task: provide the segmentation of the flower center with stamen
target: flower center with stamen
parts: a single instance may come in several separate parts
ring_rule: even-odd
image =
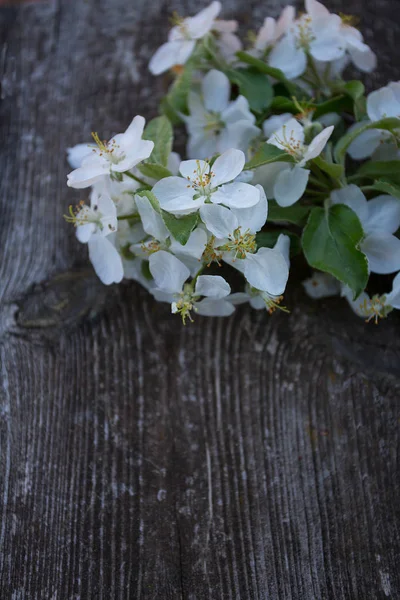
[[[214,262],[221,266],[222,253],[218,252],[214,246],[215,241],[216,239],[214,235],[212,235],[207,244],[204,250],[202,257],[202,261],[206,263],[208,268]]]
[[[303,143],[299,140],[294,137],[293,132],[288,135],[286,131],[286,126],[283,126],[283,139],[280,139],[275,133],[275,139],[286,152],[292,156],[296,160],[301,160],[305,152],[305,147]]]
[[[96,205],[92,208],[88,206],[82,201],[76,206],[69,205],[69,215],[64,215],[64,219],[69,223],[73,223],[75,227],[86,225],[90,223],[95,224],[101,231],[103,228],[102,217],[104,216],[99,212]]]
[[[93,151],[99,153],[100,156],[103,156],[113,164],[117,164],[122,161],[125,157],[125,153],[118,152],[119,147],[114,140],[109,141],[103,140],[105,141],[100,140],[99,136],[96,132],[92,132],[92,136],[98,147],[98,150],[93,148]]]
[[[296,44],[298,48],[302,48],[306,51],[308,50],[311,43],[315,38],[314,34],[311,27],[312,22],[312,18],[308,15],[303,15],[299,20],[297,24],[296,39]]]
[[[187,317],[192,323],[191,311],[197,309],[194,307],[194,303],[198,297],[194,295],[193,290],[191,284],[185,284],[182,292],[176,295],[177,300],[171,304],[171,309],[173,314],[180,313],[183,322],[185,325]]]
[[[229,241],[222,246],[216,248],[217,250],[224,251],[232,251],[234,254],[234,259],[245,259],[248,252],[252,254],[256,251],[256,244],[255,235],[248,230],[242,232],[240,227],[236,228],[233,233],[233,234],[229,236]]]
[[[206,118],[207,122],[203,129],[207,132],[210,132],[216,135],[219,135],[224,127],[224,123],[221,119],[220,114],[216,112],[211,111],[206,114]]]
[[[385,304],[386,296],[375,295],[370,299],[365,299],[359,306],[361,312],[367,317],[366,322],[370,322],[372,319],[378,325],[379,320],[387,317],[388,315],[393,309]]]
[[[339,15],[341,19],[344,26],[355,27],[359,24],[360,20],[360,18],[353,15],[343,14],[345,13],[339,13]]]
[[[204,165],[202,166],[199,160],[196,161],[197,166],[196,170],[193,171],[193,175],[186,177],[189,183],[188,188],[192,188],[196,191],[198,195],[193,198],[197,199],[199,195],[209,197],[212,191],[211,184],[212,178],[214,177],[214,173],[210,169],[209,163],[206,160]]]
[[[148,254],[150,257],[150,255],[155,253],[162,249],[161,243],[157,240],[153,239],[147,242],[142,242],[141,247],[144,253]]]

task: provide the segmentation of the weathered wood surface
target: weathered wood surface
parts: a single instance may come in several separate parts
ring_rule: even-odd
[[[105,136],[122,130],[137,111],[151,117],[164,84],[161,79],[152,80],[146,70],[147,59],[165,37],[170,12],[194,13],[204,1],[71,0],[0,9],[3,46],[0,63],[2,136],[0,247],[0,350],[1,356],[0,415],[1,513],[0,530],[0,597],[5,600],[141,599],[152,600],[321,600],[400,598],[398,470],[400,345],[398,319],[367,327],[336,300],[310,306],[300,291],[289,291],[287,301],[292,313],[270,317],[243,309],[228,321],[199,319],[184,328],[135,284],[123,285],[107,294],[91,275],[83,287],[81,273],[59,278],[50,286],[31,287],[86,260],[86,253],[60,215],[80,196],[65,186],[65,147],[87,139],[94,128]],[[399,79],[398,44],[400,28],[397,0],[336,0],[327,3],[333,10],[360,14],[368,41],[379,50],[381,66],[372,83],[384,84],[388,78]],[[227,1],[225,15],[234,15],[249,26],[268,13],[276,15],[284,1]],[[67,307],[59,311],[67,290],[74,292]]]

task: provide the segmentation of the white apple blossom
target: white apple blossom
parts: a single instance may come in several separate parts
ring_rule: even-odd
[[[287,33],[274,47],[268,57],[268,61],[271,66],[281,69],[290,80],[301,76],[306,71],[308,53],[314,60],[324,63],[334,63],[343,60],[347,53],[350,60],[360,69],[367,72],[372,71],[376,65],[376,56],[363,41],[361,33],[349,25],[349,20],[329,12],[321,3],[314,0],[306,0],[305,4],[307,12],[295,21]]]
[[[387,117],[391,117],[400,118],[400,81],[396,82],[392,82],[386,86],[369,94],[367,100],[367,112],[369,121],[373,123]],[[380,146],[383,143],[394,139],[392,134],[388,131],[376,129],[370,129],[360,134],[352,143],[348,149],[348,153],[353,159],[360,160],[370,157]],[[362,122],[355,125],[352,130],[362,127],[366,123]]]
[[[379,319],[386,318],[393,309],[400,310],[400,272],[395,277],[392,283],[392,290],[388,294],[369,296],[366,292],[362,292],[354,301],[352,290],[347,286],[342,286],[342,296],[345,297],[353,311],[359,316],[365,318],[367,322],[373,320],[377,324]]]
[[[247,208],[258,203],[260,196],[259,190],[252,185],[245,183],[232,181],[242,172],[245,162],[245,156],[243,152],[234,148],[225,152],[217,158],[211,167],[209,162],[202,160],[190,160],[182,162],[179,169],[182,177],[168,177],[157,182],[153,189],[153,193],[157,198],[162,209],[176,215],[189,214],[196,211],[207,202],[222,204],[234,208]]]
[[[283,35],[287,33],[289,29],[293,24],[295,17],[295,8],[290,5],[284,8],[278,20],[268,17],[265,19],[263,24],[256,37],[253,48],[250,50],[250,54],[260,58],[264,56],[268,49],[274,46]]]
[[[181,115],[185,122],[189,136],[187,148],[188,157],[204,159],[210,157],[216,153],[222,153],[232,148],[238,149],[246,152],[251,140],[261,133],[259,128],[255,126],[255,116],[251,113],[247,99],[243,96],[239,96],[234,101],[230,101],[231,87],[229,80],[225,74],[216,70],[210,70],[201,82],[202,94],[191,92],[188,99],[189,115]]]
[[[311,277],[302,282],[304,288],[308,296],[314,299],[320,299],[339,295],[341,290],[340,282],[328,273],[314,271]]]
[[[154,147],[153,141],[142,140],[142,136],[146,119],[140,116],[136,116],[132,121],[125,133],[116,135],[107,142],[102,142],[96,133],[94,136],[97,146],[92,148],[90,154],[83,156],[81,166],[76,169],[69,174],[67,180],[67,184],[71,187],[80,189],[88,187],[100,179],[110,175],[114,172],[119,174],[128,171],[145,159],[149,157]],[[78,151],[76,151],[71,160],[77,160],[77,155]]]
[[[332,192],[330,198],[332,204],[344,204],[351,208],[357,215],[361,223],[365,235],[359,247],[367,257],[370,271],[379,274],[389,274],[400,270],[400,240],[394,234],[400,226],[400,199],[387,195],[381,195],[368,201],[361,190],[356,185],[350,185]]]
[[[242,43],[236,34],[238,27],[238,22],[234,20],[215,20],[212,31],[216,38],[216,45],[221,55],[227,63],[232,63],[236,57],[236,53],[242,49]]]
[[[109,196],[106,193],[100,194],[94,189],[91,194],[90,205],[81,204],[76,211],[70,210],[70,216],[65,219],[75,224],[76,228],[76,235],[79,241],[88,244],[89,256],[96,273],[103,283],[107,285],[120,282],[123,277],[123,268],[121,258],[115,246],[115,233],[118,227],[117,213],[115,205]]]
[[[260,183],[264,186],[268,198],[274,198],[279,205],[285,207],[290,206],[299,200],[305,192],[311,171],[305,168],[306,163],[320,155],[333,132],[334,126],[327,127],[313,139],[309,145],[304,144],[305,135],[303,126],[295,119],[287,120],[266,142],[285,151],[294,159],[295,163],[276,162],[262,167],[255,177],[255,182]]]
[[[217,17],[221,10],[221,3],[218,1],[214,1],[206,8],[200,11],[197,15],[179,20],[178,22],[171,30],[168,37],[168,42],[164,44],[156,51],[149,64],[149,69],[153,75],[158,75],[168,70],[176,65],[181,65],[185,64],[194,51],[197,41],[203,38],[213,29]]]
[[[192,283],[186,283],[190,276],[190,271],[178,258],[168,252],[162,250],[151,255],[149,261],[149,268],[155,282],[156,286],[151,292],[157,300],[171,303],[171,312],[181,314],[184,323],[187,317],[191,320],[191,310],[200,315],[211,316],[229,316],[235,309],[225,298],[231,291],[228,283],[220,276],[199,275]]]

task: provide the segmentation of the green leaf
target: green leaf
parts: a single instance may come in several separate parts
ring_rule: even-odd
[[[308,215],[312,207],[303,206],[298,203],[288,207],[281,207],[275,201],[270,200],[268,203],[268,221],[275,222],[284,222],[291,223],[295,225],[302,226],[306,223]]]
[[[145,190],[138,192],[137,195],[148,198],[154,210],[159,214],[161,214],[161,210],[158,199],[157,198],[152,191],[146,190]]]
[[[264,112],[271,104],[274,92],[271,83],[265,75],[253,68],[248,69],[227,70],[227,74],[230,80],[238,85],[241,96],[242,95],[247,99],[251,110],[258,113]]]
[[[288,98],[284,96],[275,96],[272,101],[271,106],[271,110],[281,113],[285,112],[289,112],[295,114],[299,112],[298,108],[293,101]]]
[[[165,167],[159,164],[153,163],[142,163],[137,166],[138,170],[145,176],[157,181],[164,178],[172,175],[170,171]]]
[[[154,141],[154,148],[149,160],[150,163],[156,163],[165,167],[167,166],[169,157],[172,150],[173,140],[173,130],[169,119],[165,116],[160,116],[148,122],[143,134],[143,139]]]
[[[161,215],[167,228],[171,234],[181,245],[186,245],[191,233],[197,225],[199,218],[198,212],[180,217],[177,217],[161,209]]]
[[[389,180],[384,179],[380,179],[375,181],[373,185],[367,186],[368,190],[377,191],[393,196],[400,199],[400,185],[393,183]]]
[[[291,95],[295,95],[298,94],[300,88],[296,85],[289,81],[281,70],[271,67],[265,63],[261,60],[243,51],[240,51],[235,55],[243,62],[250,65],[256,69],[261,73],[268,75],[272,77],[276,80],[282,82]],[[302,91],[301,96],[305,95]]]
[[[396,181],[400,182],[400,160],[392,160],[390,161],[370,161],[365,163],[361,166],[357,172],[357,176],[362,176],[373,179],[378,178],[384,177]]]
[[[312,162],[324,172],[328,174],[331,178],[336,179],[340,179],[344,172],[344,166],[333,163],[328,162],[320,156],[317,156]]]
[[[296,256],[301,253],[301,242],[300,237],[296,234],[288,230],[282,230],[262,231],[257,234],[256,237],[257,248],[266,247],[273,248],[280,234],[284,234],[289,236],[290,240],[290,256],[292,257]]]
[[[262,147],[256,153],[250,161],[245,165],[244,169],[249,170],[254,169],[260,166],[276,162],[293,162],[293,158],[286,152],[269,143],[264,143]]]
[[[361,121],[367,114],[366,108],[365,87],[362,82],[357,80],[353,80],[342,84],[335,89],[345,94],[353,100],[353,108],[355,116],[357,121]]]
[[[335,158],[338,163],[343,163],[348,149],[352,142],[362,133],[371,129],[381,129],[391,131],[400,128],[400,119],[390,117],[372,123],[368,123],[351,132],[348,133],[340,139],[335,148]]]
[[[332,112],[339,114],[343,112],[351,112],[353,107],[353,103],[349,97],[344,95],[340,95],[330,99],[325,102],[317,105],[313,117],[316,120],[322,116]]]
[[[188,61],[183,71],[175,80],[171,86],[166,97],[164,97],[161,103],[161,110],[169,119],[172,123],[177,124],[182,120],[179,113],[187,113],[187,100],[189,92],[192,86],[193,68],[191,61]]]
[[[329,273],[351,288],[354,294],[354,300],[365,289],[368,279],[368,262],[366,256],[359,250],[358,246],[364,235],[361,224],[356,214],[347,206],[339,204],[329,208],[315,207],[311,212],[306,226],[303,232],[302,243],[304,253],[309,264],[314,268]]]

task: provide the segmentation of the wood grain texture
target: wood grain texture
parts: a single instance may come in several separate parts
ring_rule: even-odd
[[[1,84],[0,355],[0,598],[6,600],[225,600],[381,600],[400,598],[398,485],[400,348],[398,318],[368,328],[336,300],[310,305],[300,289],[288,289],[287,302],[292,314],[269,317],[242,308],[229,320],[198,319],[185,328],[135,284],[124,284],[108,292],[85,270],[51,278],[77,265],[86,265],[86,253],[60,215],[80,194],[66,188],[65,148],[88,138],[94,129],[106,137],[123,129],[137,111],[152,117],[166,81],[151,78],[145,69],[150,55],[165,37],[169,13],[193,13],[206,2],[177,1],[74,0],[0,9],[0,25],[3,43],[0,61]],[[400,30],[397,0],[331,0],[330,9],[360,14],[368,42],[379,50],[381,68],[369,83],[376,86],[400,77],[396,51]],[[239,17],[245,30],[268,13],[276,16],[284,1],[228,1],[223,15]],[[74,302],[58,312],[68,288]]]

